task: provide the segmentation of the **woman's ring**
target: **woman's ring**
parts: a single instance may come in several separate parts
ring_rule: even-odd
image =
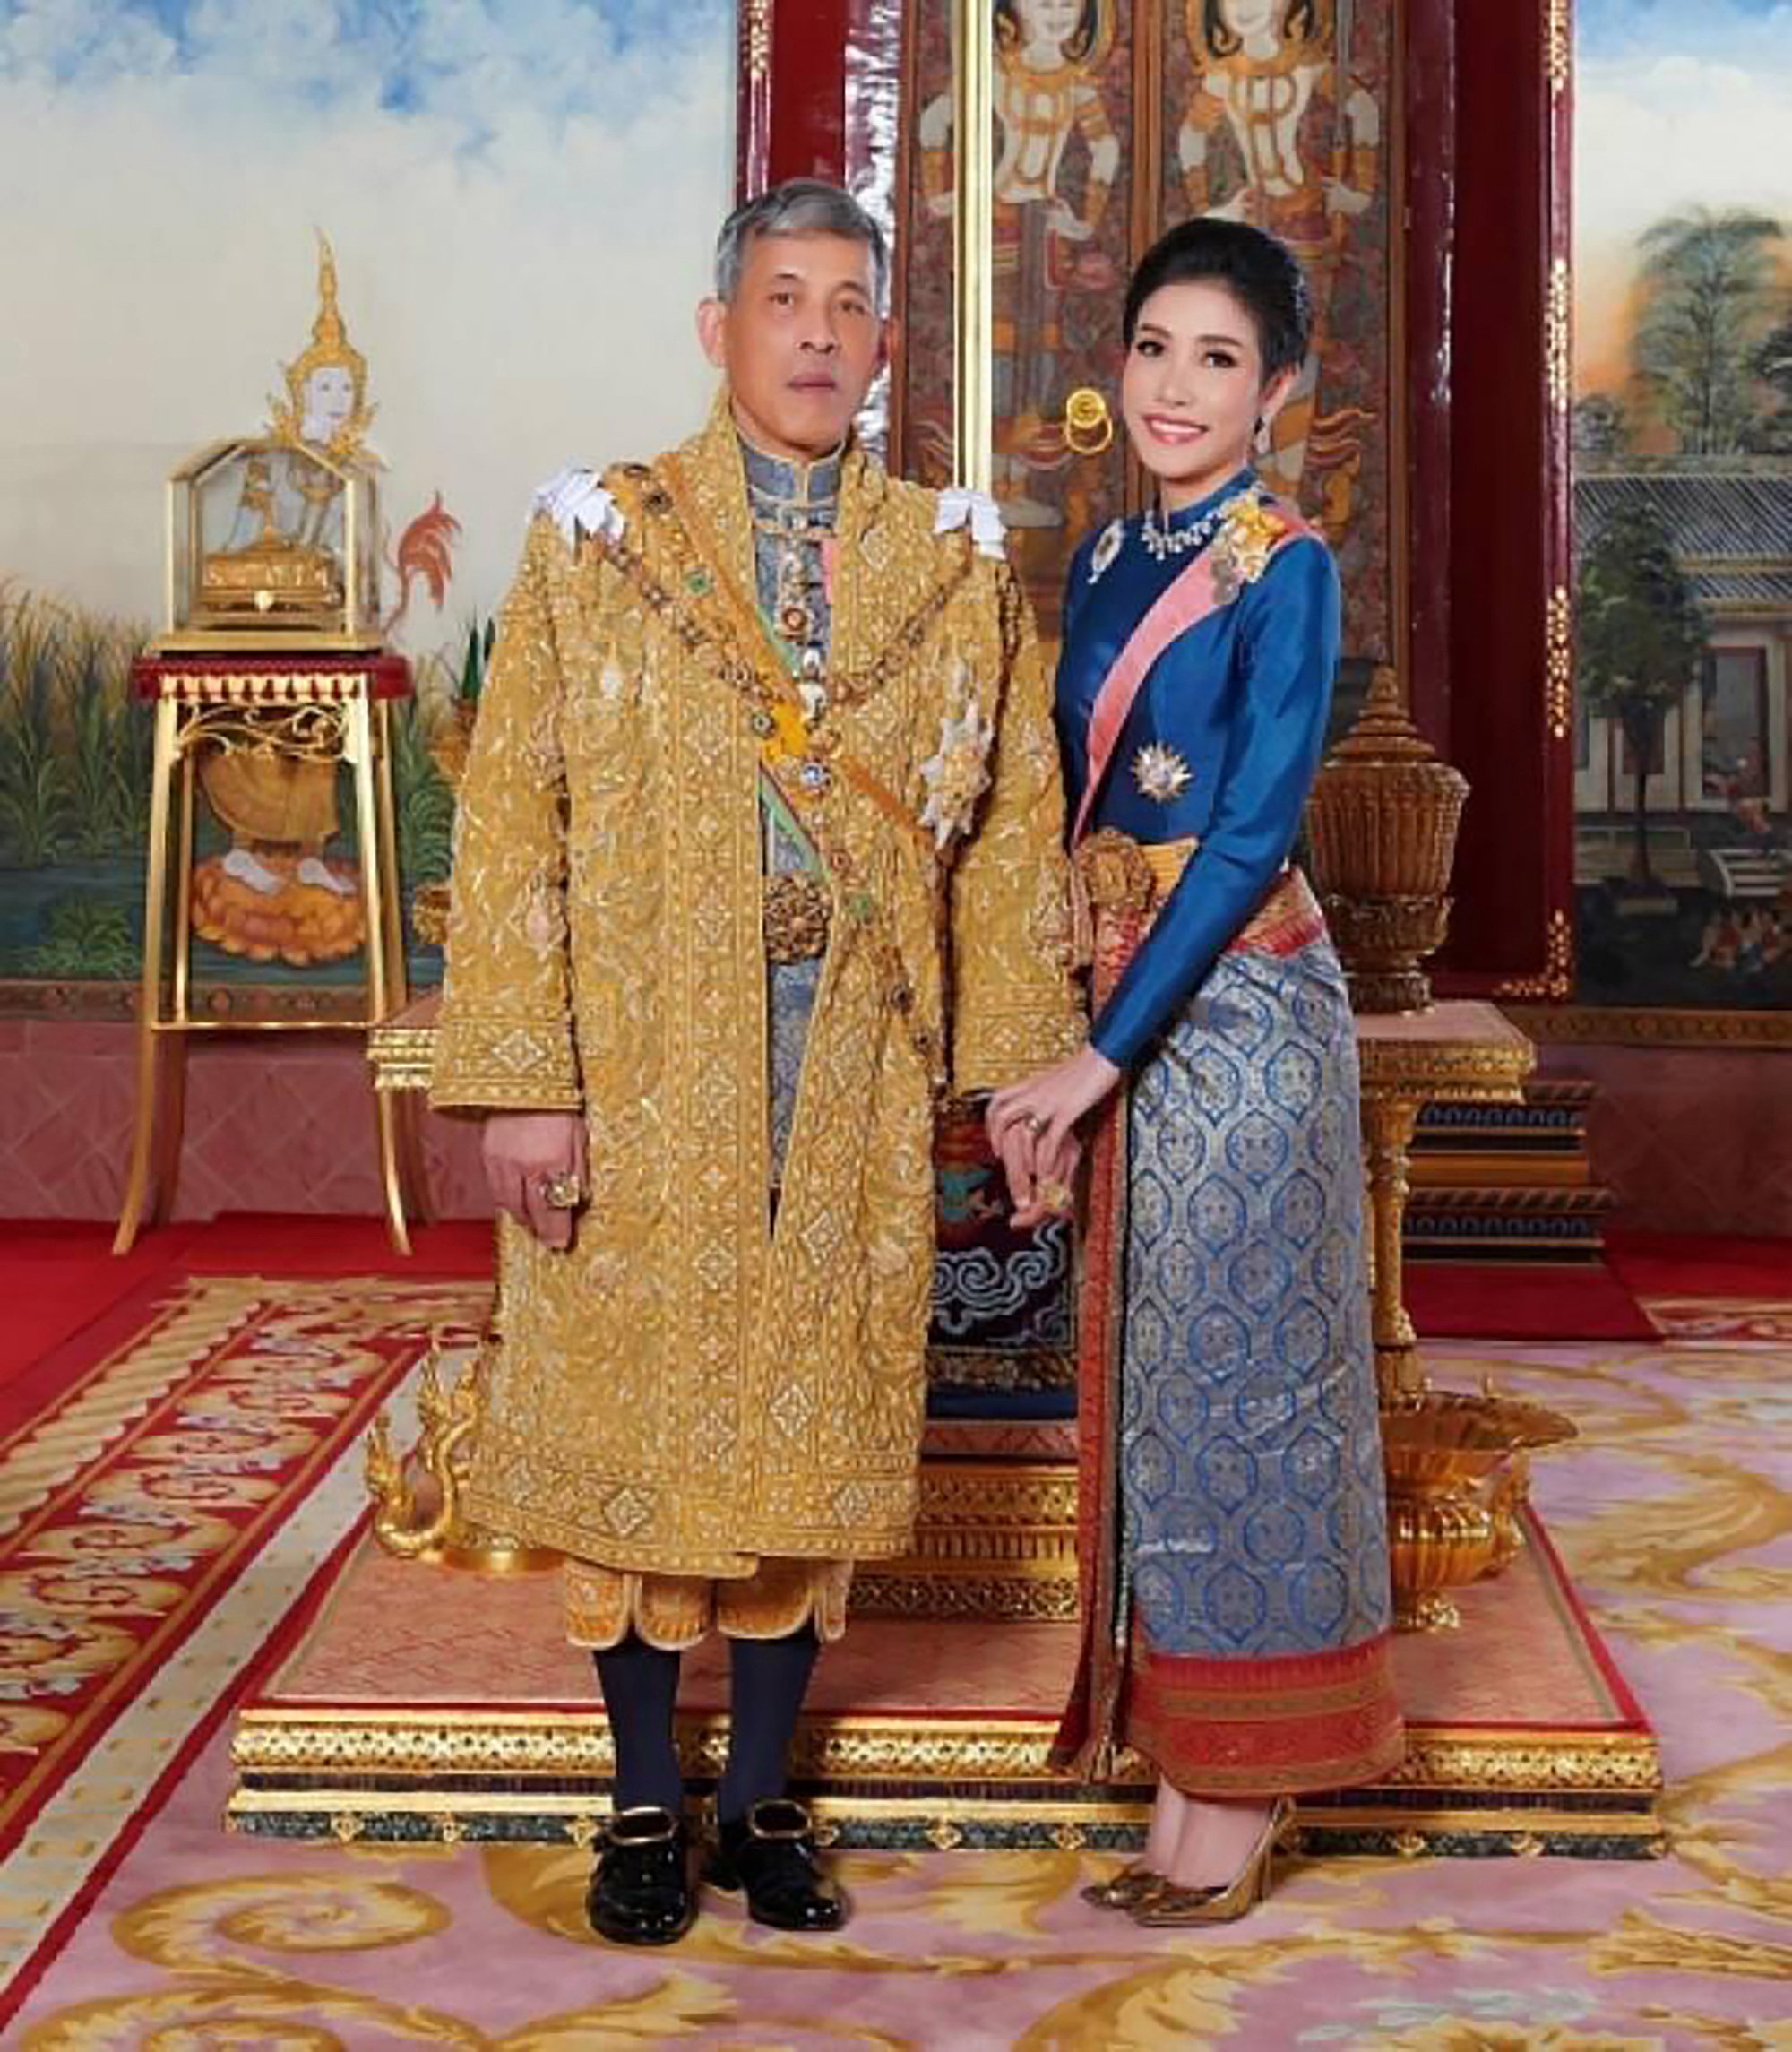
[[[576,1208],[584,1199],[580,1177],[569,1172],[541,1175],[536,1178],[536,1188],[543,1203],[551,1209],[570,1211]]]

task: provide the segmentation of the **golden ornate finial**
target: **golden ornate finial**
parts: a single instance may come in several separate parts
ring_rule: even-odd
[[[292,446],[322,453],[340,462],[358,453],[376,410],[366,403],[366,359],[351,345],[338,304],[338,279],[332,247],[321,229],[317,231],[319,248],[319,306],[307,348],[282,369],[288,392],[285,401],[271,396],[271,434]],[[330,372],[337,375],[314,387],[313,380]]]

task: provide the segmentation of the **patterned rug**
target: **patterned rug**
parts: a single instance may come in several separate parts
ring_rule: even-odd
[[[366,1504],[351,1453],[366,1425],[431,1343],[469,1344],[490,1299],[486,1286],[351,1279],[307,1283],[231,1276],[155,1282],[125,1298],[54,1363],[61,1394],[0,1443],[0,1839],[10,1886],[0,1896],[0,1973],[12,1973],[78,1913],[99,1875],[118,1858],[151,1795],[214,1729],[254,1660],[337,1569]]]
[[[33,1842],[57,1846],[65,1902],[91,1904],[71,1934],[26,1901],[43,1893],[33,1853],[8,1867],[5,1927],[21,1966],[27,1927],[61,1942],[16,1979],[4,2042],[23,2048],[451,2046],[551,2052],[677,2041],[711,2048],[942,2048],[1328,2047],[1459,2052],[1529,2046],[1570,2052],[1710,2046],[1736,2052],[1792,2044],[1792,1345],[1774,1337],[1641,1346],[1431,1344],[1426,1366],[1446,1385],[1495,1375],[1503,1388],[1570,1410],[1583,1436],[1537,1462],[1538,1501],[1589,1605],[1663,1737],[1672,1854],[1652,1864],[1537,1859],[1306,1861],[1287,1868],[1270,1903],[1245,1925],[1208,1933],[1149,1934],[1080,1902],[1077,1887],[1113,1864],[1090,1854],[1025,1852],[844,1854],[857,1915],[839,1937],[806,1941],[752,1927],[734,1903],[711,1898],[692,1937],[663,1955],[607,1949],[582,1925],[587,1858],[569,1848],[288,1845],[225,1836],[218,1821],[232,1778],[222,1739],[177,1715],[116,1775],[82,1767],[72,1782],[116,1781],[111,1812],[41,1818]],[[199,1464],[230,1461],[220,1522],[306,1458],[281,1439],[296,1417],[336,1436],[335,1468],[290,1507],[204,1620],[213,1694],[251,1660],[284,1590],[294,1601],[352,1525],[359,1466],[347,1444],[355,1425],[434,1326],[468,1319],[477,1291],[383,1285],[284,1293],[188,1346],[221,1364],[271,1363],[260,1413],[274,1439],[253,1453],[237,1411],[202,1399],[130,1427],[139,1442],[194,1431]],[[178,1580],[200,1556],[159,1527],[109,1555],[103,1577],[136,1617],[146,1582]],[[159,1703],[177,1653],[138,1703]],[[319,1389],[339,1401],[332,1424],[317,1418]]]

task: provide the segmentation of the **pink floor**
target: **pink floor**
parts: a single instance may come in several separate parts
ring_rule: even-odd
[[[1655,1346],[1437,1344],[1426,1350],[1433,1373],[1459,1387],[1493,1371],[1512,1392],[1571,1409],[1583,1437],[1538,1461],[1538,1498],[1585,1598],[1663,1737],[1672,1856],[1653,1864],[1531,1859],[1305,1863],[1249,1923],[1213,1934],[1148,1934],[1078,1901],[1076,1886],[1107,1863],[1072,1852],[846,1856],[841,1864],[858,1912],[840,1937],[818,1942],[760,1931],[713,1900],[690,1938],[668,1953],[642,1956],[604,1948],[583,1929],[580,1906],[589,1858],[567,1848],[363,1849],[229,1839],[217,1826],[230,1777],[220,1740],[190,1771],[9,2028],[20,2047],[266,2046],[602,2048],[668,2040],[710,2048],[925,2048],[1328,2047],[1452,2051],[1779,2046],[1792,2009],[1792,1832],[1785,1800],[1792,1681],[1792,1343],[1716,1338]]]

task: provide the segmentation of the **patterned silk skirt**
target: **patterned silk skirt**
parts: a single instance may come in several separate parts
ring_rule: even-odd
[[[1242,1797],[1338,1788],[1374,1778],[1400,1759],[1403,1735],[1391,1689],[1386,1513],[1363,1237],[1357,1050],[1344,979],[1312,897],[1297,875],[1284,884],[1135,1072],[1095,1150],[1080,1337],[1085,1616],[1084,1671],[1064,1731],[1064,1750],[1090,1769],[1116,1744],[1137,1747],[1173,1785],[1193,1793]],[[1098,925],[1098,985],[1118,974],[1144,927],[1139,920]]]

